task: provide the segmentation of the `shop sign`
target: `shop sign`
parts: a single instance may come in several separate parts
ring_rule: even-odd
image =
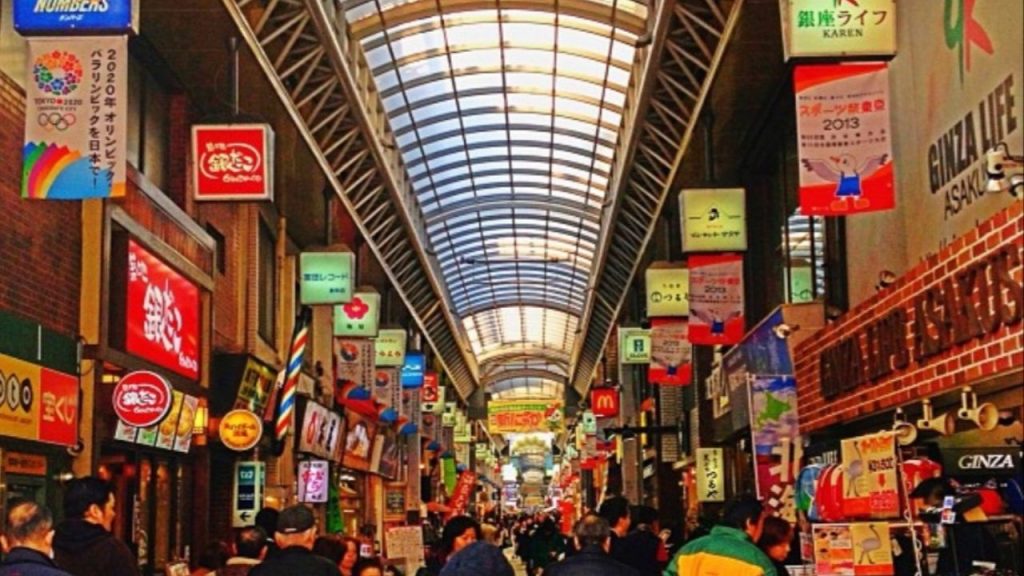
[[[686,317],[689,313],[689,271],[683,264],[661,263],[655,263],[645,271],[645,278],[647,317]]]
[[[724,485],[724,457],[722,448],[696,448],[696,478],[697,498],[698,502],[724,502],[725,498]]]
[[[406,350],[407,334],[405,330],[399,329],[380,329],[375,340],[376,365],[386,367],[399,367],[404,365]]]
[[[747,247],[745,200],[745,190],[741,188],[724,188],[720,189],[683,189],[679,197],[681,216],[682,248],[684,252],[745,251]]]
[[[686,320],[680,319],[657,318],[651,320],[651,361],[648,368],[648,381],[657,384],[683,386],[690,384],[692,380],[692,348],[688,339],[688,328]]]
[[[327,503],[330,479],[328,462],[324,460],[306,460],[300,462],[298,466],[298,501],[305,503]]]
[[[25,124],[21,192],[23,198],[60,200],[123,197],[126,189],[127,157],[127,35],[96,37],[33,38],[28,41]]]
[[[469,504],[470,499],[476,486],[477,473],[467,470],[462,472],[459,476],[453,492],[450,504],[451,511],[449,517],[456,515],[465,513]]]
[[[786,59],[805,57],[823,57],[838,58],[872,56],[891,56],[896,54],[896,0],[859,0],[851,2],[832,0],[783,0],[782,4],[782,24]]]
[[[620,356],[620,364],[646,364],[650,362],[651,350],[650,330],[646,329],[619,327]]]
[[[13,0],[14,29],[23,36],[72,34],[79,35],[110,34],[125,34],[137,30],[138,6],[136,0],[89,0],[71,1],[49,0]]]
[[[560,432],[564,430],[564,420],[562,402],[552,402],[548,400],[489,400],[488,405],[488,433],[493,434],[500,434],[522,432]]]
[[[614,388],[593,388],[591,391],[591,407],[595,416],[599,418],[612,418],[618,416],[620,411],[620,400],[618,390]]]
[[[112,398],[114,411],[122,422],[128,425],[140,428],[150,427],[162,421],[170,411],[173,400],[172,387],[164,377],[150,371],[136,371],[125,375],[119,380],[114,389]]]
[[[235,451],[244,452],[256,446],[262,437],[263,427],[261,419],[255,413],[242,409],[237,409],[229,412],[222,418],[218,429],[220,438],[225,447]]]
[[[883,63],[796,66],[794,77],[796,98],[800,185],[799,198],[801,214],[808,216],[838,216],[891,209],[895,207],[894,177],[893,171],[888,67]]]
[[[242,376],[237,396],[233,408],[249,410],[258,414],[262,414],[266,405],[276,378],[275,372],[252,358],[248,358]]]
[[[485,442],[479,442],[474,445],[475,459],[478,464],[489,460],[491,455],[489,444]]]
[[[386,520],[404,520],[406,512],[406,488],[405,484],[398,484],[396,485],[386,485],[384,489],[384,515]]]
[[[349,302],[352,297],[355,272],[355,255],[350,252],[302,252],[300,256],[300,302],[305,305],[340,304]]]
[[[436,372],[427,370],[424,374],[422,392],[423,411],[433,411],[433,404],[443,400],[443,389],[439,388],[438,375]]]
[[[273,184],[274,132],[268,124],[233,124],[229,125],[193,125],[191,137],[194,199],[198,201],[219,200],[233,200],[248,201],[273,200]]]
[[[582,412],[580,423],[584,435],[596,435],[597,431],[597,422],[595,414],[590,409]]]
[[[472,440],[470,423],[466,417],[460,412],[456,412],[455,423],[453,434],[453,441],[457,444],[469,444]]]
[[[421,408],[424,413],[432,413],[436,415],[440,415],[443,414],[444,410],[446,395],[446,390],[444,387],[440,387],[436,390],[436,394],[435,396],[436,400],[432,402],[423,402]],[[428,377],[430,374],[428,371]]]
[[[0,354],[0,435],[68,446],[75,444],[78,440],[79,400],[79,385],[76,377],[6,355]]]
[[[397,370],[392,368],[390,369],[382,368],[375,371],[372,393],[374,400],[385,406],[390,407],[405,413],[401,406],[401,390],[397,381]]]
[[[946,475],[957,476],[982,476],[991,477],[999,475],[1011,475],[1020,470],[1022,465],[1020,448],[1010,447],[1000,447],[954,448],[942,446],[941,450],[943,465],[943,471]]]
[[[199,379],[200,323],[200,299],[198,287],[133,240],[128,240],[128,276],[126,300],[126,325],[125,348],[127,352],[141,357],[193,380]]]
[[[419,388],[424,385],[425,373],[425,355],[421,352],[408,352],[402,365],[400,375],[402,388]]]
[[[263,507],[265,479],[265,463],[256,461],[235,462],[234,473],[234,486],[232,502],[232,528],[241,528],[253,525],[257,512]]]
[[[869,322],[861,329],[822,351],[819,356],[821,393],[828,400],[906,368],[912,360],[923,366],[933,357],[971,341],[984,338],[1004,326],[1013,326],[1021,322],[1024,305],[1024,284],[1010,273],[1021,266],[1020,250],[1012,241],[982,257],[971,260],[941,282],[934,283],[922,292]]]
[[[457,402],[450,401],[444,403],[444,407],[441,420],[442,427],[448,428],[452,428],[455,426],[456,422],[458,407]]]
[[[46,476],[47,472],[47,460],[45,456],[36,454],[30,454],[10,451],[3,453],[3,470],[5,474],[10,474],[34,476]]]
[[[334,335],[339,336],[372,338],[377,337],[380,307],[380,295],[375,292],[356,292],[348,303],[334,306]]]
[[[305,408],[301,433],[299,437],[298,451],[307,453],[333,460],[337,455],[338,442],[342,434],[342,419],[339,414],[313,401],[308,401]]]
[[[895,438],[891,431],[841,440],[841,456],[844,473],[842,479],[842,513],[847,518],[889,518],[899,516],[899,500],[896,468],[897,464]]]
[[[693,344],[713,345],[720,344],[737,344],[742,338],[745,330],[743,288],[743,256],[738,254],[702,254],[689,257],[690,273],[690,313],[688,329],[688,339]]]

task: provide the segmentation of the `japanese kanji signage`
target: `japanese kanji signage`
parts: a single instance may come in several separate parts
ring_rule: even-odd
[[[78,378],[6,355],[0,354],[0,435],[62,445],[73,445],[78,441],[79,395]]]
[[[128,240],[128,276],[127,281],[125,350],[194,380],[199,378],[200,322],[200,299],[198,287],[134,241]]]
[[[451,511],[449,516],[465,513],[476,485],[477,476],[475,472],[465,470],[459,476],[455,488],[453,492],[450,504]]]
[[[127,38],[123,36],[99,37],[33,38],[28,41],[25,124],[21,194],[25,199],[74,199],[120,197],[125,194],[126,173],[127,107]]]
[[[299,462],[298,469],[298,501],[308,503],[327,503],[330,479],[328,462],[324,460],[307,460]]]
[[[619,327],[620,356],[619,360],[621,364],[646,364],[650,362],[651,349],[650,334],[650,330],[646,329]]]
[[[436,414],[441,414],[444,409],[446,394],[446,389],[442,386],[438,386],[437,372],[430,371],[426,373],[424,380],[424,389],[423,400],[421,408],[424,413],[428,412]],[[433,381],[433,394],[428,401],[426,392],[427,386]]]
[[[352,252],[302,252],[300,256],[300,300],[302,304],[311,305],[349,303],[352,298],[355,269],[355,258]]]
[[[262,436],[262,423],[261,418],[251,411],[242,409],[238,409],[228,412],[221,420],[218,430],[220,439],[224,446],[235,451],[246,451],[254,447],[259,441]]]
[[[690,384],[692,379],[692,348],[687,338],[688,330],[686,321],[682,319],[662,318],[653,318],[651,322],[651,361],[648,368],[648,380],[656,384],[684,386]]]
[[[725,501],[723,450],[719,448],[696,448],[696,478],[697,498],[698,502],[721,502]]]
[[[896,0],[784,0],[782,4],[782,20],[786,58],[806,57],[890,56],[896,54]]]
[[[525,400],[488,400],[488,431],[491,435],[508,433],[548,431],[557,433],[564,429],[564,421],[562,403],[548,400]]]
[[[273,200],[273,131],[268,124],[235,124],[231,125],[192,125],[192,136],[193,186],[195,200]]]
[[[743,313],[743,264],[742,255],[737,254],[691,255],[688,262],[690,266],[690,302],[691,306],[688,330],[688,337],[691,343],[709,345],[738,343],[743,336],[745,327]]]
[[[620,409],[620,404],[619,393],[617,389],[610,387],[605,388],[592,388],[591,393],[591,407],[595,416],[602,418],[608,418],[618,416]]]
[[[149,427],[162,421],[170,411],[173,400],[172,388],[169,382],[160,375],[147,371],[134,371],[120,378],[114,389],[112,397],[113,408],[119,419],[129,425],[137,427]]]
[[[138,11],[137,0],[95,0],[89,1],[13,0],[14,29],[23,36],[72,33],[82,35],[89,35],[101,33],[124,34],[137,29]]]
[[[757,494],[775,514],[790,521],[796,521],[794,501],[796,476],[799,470],[802,452],[802,446],[798,431],[796,382],[791,376],[757,377],[749,383],[749,422],[751,429],[756,463],[755,469]],[[747,374],[740,371],[744,380]]]
[[[844,470],[842,512],[846,518],[894,518],[899,516],[899,499],[896,468],[897,464],[895,438],[893,432],[883,432],[877,434],[862,436],[843,440],[841,444],[842,463]]]
[[[724,188],[722,189],[683,189],[679,196],[681,220],[682,248],[684,252],[742,251],[747,249],[745,198],[745,190],[741,188]]]
[[[380,294],[375,292],[356,292],[348,303],[334,306],[334,336],[366,337],[372,338],[377,336],[380,307]]]
[[[645,275],[647,317],[686,317],[689,313],[689,272],[685,265],[680,263],[656,262],[646,270]]]
[[[401,389],[398,382],[398,376],[397,369],[391,368],[377,368],[375,371],[372,394],[375,400],[386,406],[392,407],[397,411],[402,411]]]
[[[370,389],[375,376],[373,340],[362,338],[339,338],[334,339],[334,351],[333,360],[336,381],[348,381]]]
[[[375,340],[376,365],[380,367],[396,367],[401,366],[405,363],[405,358],[407,335],[405,330],[401,329],[380,329]]]
[[[794,72],[796,101],[800,184],[799,198],[801,214],[811,216],[834,216],[892,209],[895,205],[889,96],[889,78],[887,65],[883,63],[798,66]]]
[[[441,420],[442,427],[453,428],[456,423],[456,415],[458,411],[458,403],[453,401],[444,402],[444,407]]]

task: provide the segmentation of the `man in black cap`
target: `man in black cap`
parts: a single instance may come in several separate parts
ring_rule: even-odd
[[[340,569],[328,560],[312,554],[312,548],[316,538],[316,523],[311,509],[301,505],[296,505],[282,510],[276,523],[275,541],[280,550],[275,556],[252,569],[248,576],[340,576]]]

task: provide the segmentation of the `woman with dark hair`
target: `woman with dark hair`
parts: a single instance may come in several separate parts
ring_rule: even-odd
[[[376,558],[360,558],[355,564],[352,570],[352,576],[384,576],[384,569],[380,560]]]
[[[757,543],[760,548],[769,557],[776,569],[778,576],[789,576],[784,563],[789,554],[793,535],[793,527],[787,520],[774,516],[769,516],[764,519],[763,529],[761,536]]]
[[[316,539],[313,548],[313,553],[329,560],[338,566],[343,576],[352,576],[354,566],[359,558],[359,542],[352,537],[321,536]]]
[[[426,566],[417,572],[417,576],[438,576],[450,557],[470,544],[482,538],[480,525],[477,521],[467,516],[454,516],[444,525],[439,549],[436,555],[426,560]]]

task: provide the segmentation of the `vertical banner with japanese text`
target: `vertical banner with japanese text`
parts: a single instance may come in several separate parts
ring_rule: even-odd
[[[26,122],[23,152],[22,197],[32,199],[74,199],[124,197],[126,180],[127,110],[127,36],[31,38],[28,43],[26,90]]]
[[[690,271],[690,310],[688,337],[691,343],[709,345],[738,343],[742,338],[745,328],[743,313],[743,258],[741,254],[725,253],[721,254],[692,254],[688,260]]]
[[[800,185],[799,198],[801,214],[811,216],[834,216],[893,209],[895,204],[890,117],[888,67],[884,62],[850,64],[797,66],[794,72],[794,87],[796,95]]]
[[[375,377],[375,363],[374,343],[373,339],[357,338],[344,338],[334,337],[334,361],[335,381],[350,382],[370,389]]]
[[[696,478],[697,498],[698,502],[721,502],[725,501],[724,466],[723,448],[697,448],[696,453]]]
[[[657,384],[683,386],[690,384],[692,379],[692,349],[687,336],[687,323],[685,319],[663,318],[653,318],[651,322],[651,361],[648,368],[648,380]]]
[[[777,377],[756,377],[750,383],[750,395],[749,404],[750,424],[756,461],[756,483],[758,495],[775,514],[788,520],[795,521],[795,505],[794,500],[796,475],[799,469],[802,449],[799,437],[796,381],[791,376]]]

